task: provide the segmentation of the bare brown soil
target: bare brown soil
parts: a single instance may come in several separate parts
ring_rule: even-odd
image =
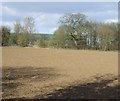
[[[3,74],[2,81],[2,95],[3,99],[18,98],[36,99],[45,98],[89,98],[89,99],[93,98],[97,99],[104,98],[118,98],[118,91],[117,86],[118,88],[118,53],[116,52],[105,52],[99,51],[77,50],[72,50],[52,49],[30,48],[8,47],[4,47],[6,48],[2,48],[2,70]]]

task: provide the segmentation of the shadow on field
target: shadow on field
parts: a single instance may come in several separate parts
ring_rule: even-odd
[[[50,99],[117,99],[119,98],[118,93],[118,77],[111,75],[107,75],[103,76],[95,76],[94,79],[96,81],[92,82],[91,83],[92,79],[87,81],[88,82],[82,83],[84,84],[79,84],[74,86],[70,86],[64,89],[61,89],[52,93],[53,94],[49,94],[47,98]]]
[[[8,80],[12,80],[25,79],[23,80],[28,79],[37,79],[41,80],[50,78],[58,75],[55,73],[55,69],[54,68],[50,68],[44,67],[42,68],[28,67],[17,68],[5,67],[5,70],[3,67],[2,72],[3,76],[2,74],[2,80],[4,81]]]
[[[28,67],[16,68],[18,67],[14,68],[8,67],[3,67],[2,72],[2,89],[3,95],[2,93],[3,98],[9,98],[9,96],[14,96],[16,91],[18,91],[19,93],[18,87],[19,87],[29,84],[30,82],[34,82],[47,81],[45,80],[56,78],[58,76],[59,76],[54,68],[48,68],[46,67],[42,68]]]

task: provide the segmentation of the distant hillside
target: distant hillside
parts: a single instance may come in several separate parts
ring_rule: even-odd
[[[52,38],[52,34],[32,34],[32,41],[35,41],[41,39],[48,41]]]

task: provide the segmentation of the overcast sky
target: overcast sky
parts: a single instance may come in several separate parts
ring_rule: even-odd
[[[58,27],[59,26],[58,21],[60,17],[67,13],[82,13],[86,15],[88,20],[96,21],[107,22],[117,22],[118,16],[118,3],[116,2],[111,2],[107,3],[103,2],[79,2],[75,3],[71,2],[67,3],[60,3],[48,2],[44,3],[36,2],[38,3],[32,2],[22,2],[24,3],[18,2],[13,2],[9,3],[2,3],[2,20],[4,25],[9,25],[13,30],[13,26],[16,20],[24,21],[23,20],[24,18],[28,16],[30,16],[34,18],[36,23],[36,32],[43,33],[53,33]],[[1,21],[0,23],[1,25]]]

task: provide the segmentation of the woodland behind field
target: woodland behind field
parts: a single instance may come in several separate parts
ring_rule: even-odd
[[[46,47],[57,48],[77,49],[85,49],[100,50],[107,51],[114,50],[118,50],[118,42],[119,38],[118,31],[118,23],[105,23],[101,22],[89,21],[86,16],[86,15],[79,13],[75,14],[66,14],[63,16],[59,18],[59,26],[57,30],[52,33],[48,34],[48,33],[45,34],[35,33],[35,23],[34,18],[30,17],[26,17],[23,22],[24,22],[22,25],[18,19],[14,24],[14,29],[12,33],[11,30],[10,26],[1,26],[0,29],[1,35],[0,39],[2,47],[3,46],[13,46],[30,47],[34,47],[32,46],[46,48]]]

